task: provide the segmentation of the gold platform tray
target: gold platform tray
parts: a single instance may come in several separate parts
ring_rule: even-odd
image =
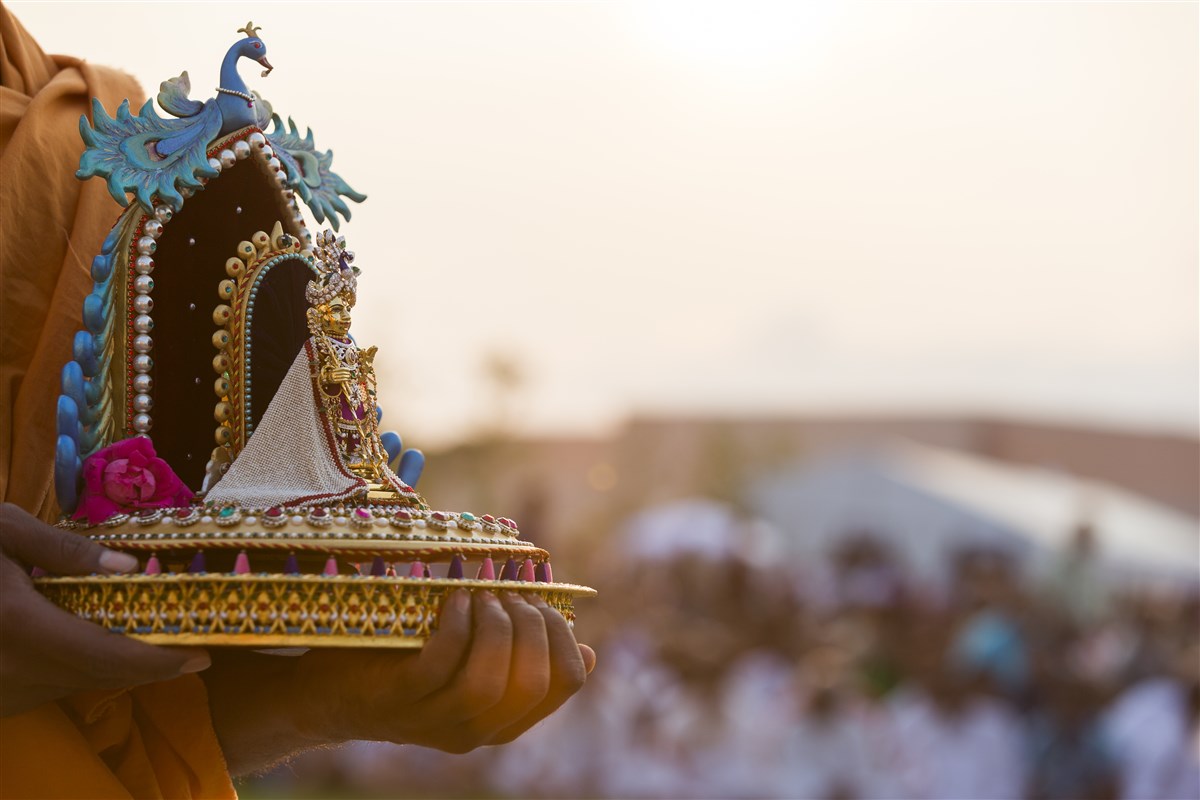
[[[575,618],[574,598],[596,596],[592,588],[570,584],[499,580],[341,575],[215,574],[162,574],[150,575],[35,578],[37,589],[59,607],[111,630],[152,644],[216,646],[420,648],[437,628],[445,596],[457,589],[539,594],[572,625]]]

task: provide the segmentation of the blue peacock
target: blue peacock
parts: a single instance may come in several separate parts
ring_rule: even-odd
[[[131,113],[127,99],[118,107],[116,117],[110,117],[98,100],[93,99],[93,123],[82,115],[79,129],[87,147],[80,160],[78,178],[103,177],[110,193],[122,206],[128,205],[127,194],[132,194],[143,207],[153,208],[155,199],[178,212],[187,196],[202,189],[206,181],[219,175],[219,167],[210,163],[207,153],[215,139],[252,125],[261,129],[286,170],[287,184],[297,192],[320,224],[327,220],[335,230],[340,226],[338,216],[348,220],[352,214],[343,197],[360,203],[366,198],[331,170],[333,151],[318,152],[310,131],[302,138],[291,119],[287,130],[266,100],[248,88],[236,68],[241,59],[251,59],[264,67],[263,78],[273,69],[267,58],[267,46],[257,34],[260,29],[249,22],[238,31],[246,36],[231,46],[222,60],[217,96],[203,102],[188,98],[192,88],[187,71],[160,84],[157,104],[175,119],[160,117],[149,99],[135,116]]]

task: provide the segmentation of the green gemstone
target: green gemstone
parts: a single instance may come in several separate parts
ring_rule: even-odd
[[[469,512],[462,512],[459,517],[464,521],[470,522],[474,522],[476,519],[475,515]]]
[[[219,513],[220,518],[227,518],[233,515],[235,510],[233,507],[224,507]]]

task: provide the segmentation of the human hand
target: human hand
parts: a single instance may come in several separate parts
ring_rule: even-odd
[[[454,753],[509,742],[555,710],[582,687],[596,660],[592,648],[577,643],[564,618],[537,595],[527,600],[516,594],[457,591],[447,598],[438,630],[419,652],[314,650],[297,660],[290,697],[313,698],[297,720],[298,729],[310,743],[325,743],[361,739],[423,745]]]
[[[336,367],[325,372],[325,380],[329,383],[346,383],[352,381],[353,373],[349,368],[341,367]]]
[[[199,649],[171,649],[155,647],[108,631],[58,608],[34,589],[28,568],[34,565],[59,575],[128,573],[139,565],[134,556],[109,550],[80,535],[48,526],[13,504],[0,504],[0,716],[10,716],[81,690],[125,687],[168,679],[205,669],[210,663],[207,653]]]

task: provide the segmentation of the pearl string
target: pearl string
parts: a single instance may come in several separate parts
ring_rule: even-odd
[[[247,93],[222,87],[216,87],[215,92],[232,95],[246,100],[252,106],[255,102],[255,97]]]

